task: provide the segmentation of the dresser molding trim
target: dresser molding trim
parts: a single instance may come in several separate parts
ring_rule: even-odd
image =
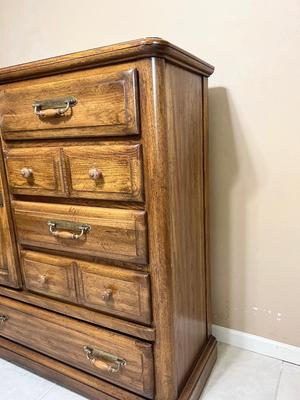
[[[91,68],[123,62],[152,57],[158,57],[166,59],[170,62],[193,71],[204,76],[210,76],[214,70],[213,66],[161,38],[150,37],[117,44],[116,45],[101,47],[81,52],[77,52],[62,56],[54,57],[39,61],[30,62],[0,69],[0,83],[5,83],[49,75],[73,71],[85,68]]]

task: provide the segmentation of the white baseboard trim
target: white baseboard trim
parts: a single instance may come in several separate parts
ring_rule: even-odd
[[[262,337],[250,334],[240,331],[216,325],[212,325],[212,332],[218,341],[247,350],[255,352],[291,363],[295,364],[300,365],[300,347],[295,346],[272,340]]]

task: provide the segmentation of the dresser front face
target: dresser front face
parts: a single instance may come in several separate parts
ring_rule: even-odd
[[[204,132],[203,77],[186,71],[186,75],[168,74],[167,62],[161,58],[145,57],[139,60],[18,81],[0,86],[0,121],[3,151],[3,169],[9,193],[12,217],[5,208],[0,207],[0,313],[4,318],[0,336],[25,346],[88,374],[90,385],[97,378],[102,390],[112,399],[141,400],[145,398],[160,400],[177,400],[183,385],[182,380],[194,366],[200,351],[209,339],[207,302],[204,231]],[[1,294],[23,302],[20,306],[14,301],[1,299]],[[14,260],[14,235],[20,262]],[[200,299],[196,300],[195,287],[200,281]],[[19,286],[19,292],[8,291],[5,286]],[[173,95],[185,99],[184,104],[171,99]],[[31,316],[31,324],[22,329],[27,316]],[[187,234],[184,215],[192,227]],[[185,208],[195,204],[200,209],[195,211]],[[196,201],[189,200],[187,194],[196,197]],[[190,339],[191,350],[184,349]],[[187,160],[192,152],[194,162]],[[191,87],[185,87],[185,82],[192,82]],[[199,238],[199,251],[194,247]],[[188,251],[184,249],[186,242],[190,247]],[[191,327],[197,327],[197,332],[192,332]],[[182,367],[177,366],[182,356]]]

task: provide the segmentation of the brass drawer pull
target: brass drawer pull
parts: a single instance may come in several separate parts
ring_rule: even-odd
[[[33,107],[35,115],[42,117],[48,117],[63,116],[69,109],[77,104],[77,100],[74,96],[70,96],[65,98],[49,99],[44,100],[40,101],[38,100],[33,103]]]
[[[4,324],[4,322],[8,320],[8,317],[4,315],[0,315],[0,326]]]
[[[22,168],[20,172],[22,177],[27,179],[31,177],[32,177],[33,173],[32,169],[25,167],[23,168]]]
[[[93,366],[100,369],[104,372],[112,373],[116,373],[120,372],[121,367],[127,366],[127,361],[114,355],[105,352],[90,346],[85,346],[84,351],[88,359]]]
[[[91,226],[87,224],[79,224],[67,221],[48,221],[49,232],[54,236],[63,239],[71,239],[76,240],[80,239],[83,235],[91,231]],[[73,232],[75,231],[79,231],[79,233]]]

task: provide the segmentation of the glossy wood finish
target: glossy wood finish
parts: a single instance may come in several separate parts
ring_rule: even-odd
[[[44,376],[48,379],[65,386],[93,400],[143,400],[144,398],[101,379],[88,373],[37,352],[33,350],[8,340],[0,336],[0,357],[6,359],[34,372],[35,373]]]
[[[24,279],[24,284],[27,289],[33,292],[68,301],[77,302],[77,297],[75,285],[75,270],[74,265],[71,260],[29,251],[22,251],[21,262]]]
[[[5,158],[10,189],[12,194],[63,197],[84,198],[107,200],[136,201],[143,201],[142,153],[140,144],[105,144],[89,146],[88,145],[49,147],[44,148],[38,147],[22,147],[10,148],[5,151]],[[24,174],[28,171],[28,177]]]
[[[56,335],[63,335],[57,320],[70,324],[71,336],[67,346],[76,348],[81,338],[93,329],[115,339],[108,344],[115,350],[125,339],[128,349],[137,354],[132,341],[146,345],[147,360],[141,364],[134,358],[134,374],[108,383],[103,360],[93,360],[99,376],[79,358],[78,365],[73,364],[73,355],[68,353],[61,376],[56,373],[61,366],[56,348],[49,353],[47,345],[43,343],[38,349],[29,343],[31,349],[13,344],[15,329],[9,331],[8,339],[0,339],[0,355],[15,352],[15,360],[47,376],[52,376],[90,398],[106,398],[119,400],[149,397],[158,400],[193,400],[198,398],[216,358],[216,341],[211,335],[208,243],[207,78],[213,71],[213,67],[162,39],[150,38],[10,68],[0,71],[0,115],[7,172],[10,177],[11,196],[19,250],[24,259],[23,276],[27,275],[27,290],[16,291],[0,286],[0,294],[22,302],[13,302],[14,315],[25,312],[21,307],[35,306],[34,325],[42,338],[46,337],[40,311],[54,318]],[[7,104],[19,93],[34,93],[55,95],[60,87],[67,89],[65,82],[70,82],[86,100],[85,104],[75,105],[69,117],[52,117],[53,109],[48,112],[49,129],[45,129],[45,121],[36,122],[28,113],[27,131],[22,130],[20,119],[7,116]],[[39,152],[50,155],[48,166],[33,185],[16,183],[20,178],[16,171],[24,168],[22,175],[35,172],[41,160],[32,167],[28,164],[21,167],[19,159],[32,152],[37,161]],[[48,220],[91,225],[91,230],[80,237],[67,225],[49,230]],[[97,125],[96,118],[102,112],[86,109],[88,103],[101,105],[104,111],[111,110],[111,126]],[[52,285],[37,292],[37,277],[49,274]],[[127,78],[127,88],[121,91],[117,76],[123,83]],[[121,129],[116,122],[116,109],[120,110]],[[74,281],[74,293],[68,280],[71,275]],[[102,87],[101,94],[95,89],[99,81]],[[129,119],[125,118],[124,110],[129,110]]]
[[[49,75],[99,66],[104,66],[109,64],[113,64],[148,58],[157,57],[165,59],[174,64],[190,70],[201,75],[210,76],[214,70],[213,66],[195,56],[163,39],[158,37],[148,37],[131,41],[89,50],[51,58],[1,69],[0,74],[0,83],[12,82],[39,76]]]
[[[99,264],[80,261],[76,261],[78,279],[79,301],[82,304],[90,308],[121,316],[136,321],[149,324],[151,320],[150,291],[150,284],[149,275],[146,273],[131,271],[116,267],[112,268],[108,266]]]
[[[135,392],[151,398],[153,393],[153,361],[151,344],[143,342],[80,322],[26,305],[1,297],[0,308],[0,314],[8,319],[1,324],[1,336],[48,355],[54,358],[88,372],[105,380],[115,383],[119,386],[125,387]],[[117,373],[106,372],[91,363],[86,356],[84,350],[84,346],[89,346],[122,358],[128,363]]]
[[[202,114],[203,110],[202,97],[202,81],[196,75],[167,63],[166,74],[167,130],[168,134],[167,138],[169,154],[168,172],[169,176],[169,192],[170,230],[172,245],[171,261],[174,289],[173,308],[175,316],[175,335],[177,380],[179,387],[183,387],[189,373],[190,366],[194,364],[202,347],[206,341],[206,296],[205,287],[202,283],[205,278],[205,259],[203,169],[204,164]]]
[[[139,201],[143,200],[142,163],[142,154],[140,144],[132,145],[128,144],[122,145],[116,144],[114,145],[72,146],[64,148],[63,152],[66,162],[68,186],[68,191],[71,197],[77,197],[98,199],[113,200]]]
[[[30,147],[23,149],[11,149],[5,155],[7,167],[8,180],[11,193],[18,194],[30,194],[48,196],[65,196],[66,192],[63,181],[61,152],[58,147],[50,148],[43,148],[35,149]],[[28,176],[24,176],[26,171],[28,171]]]
[[[106,259],[123,260],[144,264],[147,259],[146,230],[145,213],[141,211],[78,206],[72,206],[40,203],[14,201],[13,203],[18,241],[23,245],[27,245],[57,250],[79,254],[88,254]],[[75,240],[67,237],[64,239],[53,235],[49,232],[48,221],[62,221],[75,222],[81,224],[89,224],[91,227],[91,231],[83,235],[81,239]]]
[[[6,184],[6,178],[4,174],[4,168],[2,155],[2,151],[0,148],[0,284],[15,287],[20,287],[20,274],[18,268],[18,262],[15,245],[14,234],[10,212],[11,213]]]
[[[80,74],[74,79],[63,79],[50,84],[34,81],[28,86],[13,88],[7,88],[4,95],[0,99],[0,109],[2,116],[1,128],[5,139],[9,140],[43,138],[63,137],[106,136],[137,134],[139,121],[137,103],[137,78],[135,69],[107,74],[100,74],[96,71],[92,74]],[[78,102],[62,116],[50,116],[40,117],[35,114],[33,108],[33,103],[38,100],[42,101],[74,96]]]
[[[49,310],[54,311],[60,314],[69,316],[80,320],[85,321],[97,326],[101,326],[110,330],[116,331],[150,342],[154,342],[156,334],[155,328],[152,326],[146,326],[127,320],[119,318],[92,310],[81,307],[74,304],[69,304],[56,299],[38,295],[27,291],[17,291],[0,285],[0,293],[1,295]]]
[[[75,258],[70,258],[45,254],[43,253],[23,250],[21,260],[25,287],[29,290],[35,293],[40,293],[52,297],[83,305],[89,308],[103,311],[109,314],[116,315],[136,321],[150,324],[151,320],[150,293],[150,285],[149,274],[112,267],[101,264],[82,261]]]

